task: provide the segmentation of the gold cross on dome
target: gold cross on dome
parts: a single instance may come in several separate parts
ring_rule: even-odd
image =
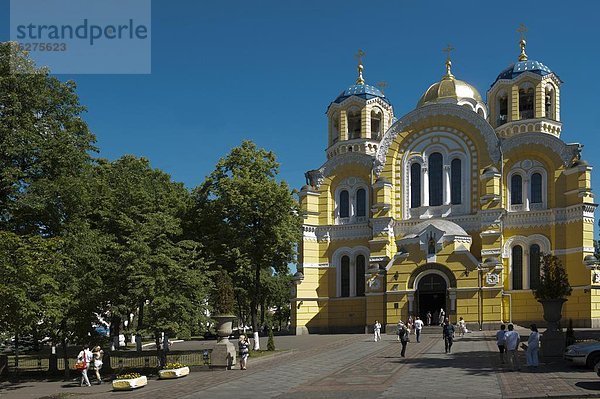
[[[450,60],[451,52],[456,49],[450,45],[452,44],[448,44],[447,47],[442,50],[443,52],[447,53],[447,60]]]
[[[519,32],[521,36],[521,40],[524,40],[525,38],[525,33],[527,32],[527,28],[522,22],[517,30],[517,32]]]
[[[365,54],[365,52],[361,49],[360,48],[356,54],[355,53],[355,58],[357,59],[359,64],[362,64],[362,58]]]
[[[388,86],[388,83],[384,81],[380,81],[382,82],[378,82],[376,85],[380,90],[383,94],[385,88],[389,87]]]

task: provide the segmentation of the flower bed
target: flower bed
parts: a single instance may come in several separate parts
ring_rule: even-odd
[[[131,390],[142,387],[147,385],[147,377],[141,375],[137,373],[130,373],[126,374],[118,375],[115,380],[112,381],[113,390],[119,391],[122,390]]]
[[[160,379],[173,379],[183,377],[189,375],[190,371],[189,367],[185,366],[184,364],[178,363],[168,363],[164,369],[158,371]]]

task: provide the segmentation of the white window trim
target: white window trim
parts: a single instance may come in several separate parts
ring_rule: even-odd
[[[507,190],[507,209],[509,212],[513,212],[548,209],[548,187],[547,183],[548,179],[547,175],[547,171],[541,163],[537,161],[525,160],[517,163],[511,168],[507,176],[506,184]],[[531,176],[535,173],[540,173],[542,177],[542,203],[531,204],[532,193]],[[514,205],[511,203],[512,185],[511,179],[516,174],[520,175],[522,179],[522,204],[518,204]],[[522,165],[525,163],[531,163],[531,166],[526,168]]]
[[[513,236],[508,239],[504,245],[503,256],[504,258],[508,258],[509,267],[508,274],[509,290],[514,290],[513,285],[513,266],[512,251],[513,247],[519,245],[523,248],[522,275],[522,290],[527,290],[531,289],[530,282],[530,260],[529,253],[531,245],[536,244],[540,246],[540,252],[546,254],[551,252],[551,244],[549,240],[545,235],[538,234],[527,236]]]
[[[349,271],[350,275],[349,284],[349,297],[356,297],[357,292],[356,289],[356,260],[359,254],[365,256],[365,281],[367,281],[366,277],[368,268],[368,262],[370,255],[369,248],[362,246],[352,248],[348,247],[342,247],[335,251],[332,257],[332,262],[335,266],[336,270],[336,297],[341,298],[341,260],[343,256],[348,256],[350,260]]]
[[[368,222],[370,205],[370,196],[368,186],[362,179],[352,177],[343,180],[336,188],[334,195],[335,200],[334,205],[335,206],[334,213],[334,224],[338,225],[360,223]],[[340,218],[340,195],[343,190],[349,191],[349,218]],[[360,188],[365,190],[365,198],[366,204],[365,203],[366,215],[361,217],[356,216],[357,210],[357,192]]]

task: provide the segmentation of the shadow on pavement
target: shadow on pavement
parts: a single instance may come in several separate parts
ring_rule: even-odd
[[[575,385],[580,388],[588,390],[596,391],[600,391],[600,378],[599,381],[593,382],[592,381],[578,382]]]

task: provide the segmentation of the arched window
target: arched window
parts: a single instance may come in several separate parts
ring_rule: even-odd
[[[378,111],[374,110],[371,113],[371,138],[374,139],[378,140],[380,138],[381,132],[381,121],[382,123],[381,116],[381,112],[376,112]]]
[[[347,256],[343,256],[341,259],[341,297],[349,297],[350,293],[350,258]]]
[[[337,115],[332,117],[331,124],[332,124],[331,128],[332,132],[332,144],[336,143],[339,139],[339,118]]]
[[[519,90],[519,107],[520,119],[530,119],[534,117],[534,90],[531,86],[530,88],[524,89],[524,88]]]
[[[522,246],[518,245],[512,248],[512,290],[518,290],[522,289],[523,271],[523,251]]]
[[[522,187],[522,177],[518,174],[514,174],[511,178],[511,190],[510,194],[511,200],[511,205],[523,204]]]
[[[531,177],[531,202],[534,203],[542,203],[542,175],[539,173],[534,173]]]
[[[365,296],[365,265],[366,261],[364,255],[358,255],[356,259],[356,296]]]
[[[361,137],[361,118],[360,109],[355,111],[350,111],[348,114],[348,131],[349,139],[357,139]]]
[[[546,118],[551,119],[556,119],[554,113],[554,91],[552,87],[547,85],[546,89],[545,100],[545,112]]]
[[[502,95],[504,96],[499,97],[498,104],[498,113],[497,126],[501,126],[507,122],[508,112],[508,99],[506,95]]]
[[[452,160],[451,165],[451,204],[461,204],[461,187],[462,183],[461,174],[461,160],[457,158]]]
[[[361,188],[356,193],[356,216],[358,217],[362,217],[366,216],[366,190]]]
[[[342,190],[340,193],[339,213],[339,217],[342,218],[348,218],[350,215],[349,192],[346,190]]]
[[[411,165],[410,176],[411,204],[411,208],[417,208],[421,206],[421,165],[415,162]]]
[[[539,286],[540,280],[540,266],[541,258],[540,260],[541,253],[539,244],[534,244],[530,246],[529,255],[529,265],[530,287],[531,289],[535,289]]]
[[[443,159],[441,153],[436,152],[429,155],[429,205],[433,206],[437,206],[442,205],[443,201],[443,180],[442,169]]]

